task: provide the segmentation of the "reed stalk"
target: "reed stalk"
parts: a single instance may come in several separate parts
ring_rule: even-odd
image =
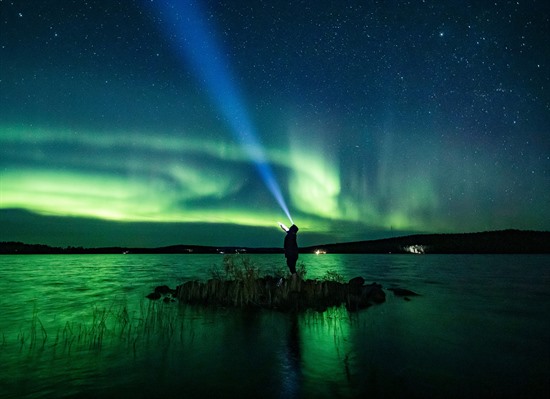
[[[176,336],[183,343],[185,325],[184,321],[178,313],[178,307],[162,303],[153,303],[148,301],[147,305],[140,304],[140,308],[135,312],[131,313],[126,305],[116,308],[93,308],[90,322],[77,322],[67,321],[62,328],[58,329],[56,334],[49,334],[46,327],[42,322],[35,307],[27,329],[22,328],[14,340],[3,334],[1,338],[0,349],[8,349],[15,342],[21,351],[25,349],[30,353],[44,349],[51,349],[53,353],[59,352],[69,355],[75,350],[81,351],[85,350],[97,352],[101,352],[104,348],[123,345],[136,355],[140,347],[149,341],[155,339],[163,345],[170,345]]]

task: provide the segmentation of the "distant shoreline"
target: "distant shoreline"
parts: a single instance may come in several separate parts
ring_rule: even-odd
[[[325,244],[300,248],[300,253],[337,254],[495,254],[550,254],[550,232],[515,230],[502,230],[476,233],[448,234],[421,234],[383,239],[333,244]],[[94,248],[74,247],[56,247],[40,244],[28,244],[20,242],[0,242],[0,255],[65,254],[233,254],[237,253],[260,254],[274,254],[283,253],[282,248],[264,248],[225,246],[176,245],[153,248],[107,247]]]

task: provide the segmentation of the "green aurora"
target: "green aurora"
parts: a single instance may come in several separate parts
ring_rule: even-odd
[[[325,3],[288,14],[282,4],[266,14],[262,4],[249,8],[239,5],[206,4],[239,82],[249,110],[295,223],[300,227],[300,245],[361,240],[420,232],[466,232],[509,229],[550,230],[550,188],[549,98],[542,82],[548,79],[548,54],[543,40],[530,31],[540,24],[536,10],[522,9],[515,14],[522,24],[482,25],[483,7],[468,15],[457,11],[452,24],[437,25],[445,11],[398,8],[381,24],[383,9],[361,9],[352,14]],[[0,240],[56,245],[111,246],[156,246],[180,243],[208,245],[279,246],[283,237],[276,222],[288,220],[257,174],[252,163],[189,68],[175,57],[172,43],[159,31],[159,20],[137,2],[101,7],[73,4],[58,13],[43,7],[1,3],[2,24],[0,39]],[[523,52],[507,51],[499,58],[494,54],[502,42],[515,49],[523,35]],[[492,37],[496,42],[478,42],[483,35]],[[337,19],[342,28],[334,35]]]

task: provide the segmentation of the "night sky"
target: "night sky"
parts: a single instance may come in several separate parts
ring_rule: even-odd
[[[291,225],[266,178],[271,172],[295,223],[300,227],[299,245],[308,245],[382,238],[413,233],[451,233],[506,229],[550,230],[550,3],[546,1],[242,1],[178,1],[52,1],[0,1],[0,240],[67,246],[157,246],[177,244],[280,246],[284,235],[276,221]],[[268,171],[259,174],[258,162]]]

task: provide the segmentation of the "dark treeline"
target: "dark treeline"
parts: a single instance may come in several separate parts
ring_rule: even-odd
[[[276,249],[264,249],[228,247],[215,247],[191,245],[177,245],[154,248],[105,247],[91,248],[69,246],[64,248],[60,247],[56,247],[40,244],[27,244],[20,242],[0,242],[0,254],[99,254],[208,254],[231,253],[257,253],[282,252],[282,250]]]
[[[398,253],[453,254],[513,254],[536,253],[550,253],[550,232],[510,230],[456,234],[428,234],[414,235],[378,240],[322,245],[314,248],[329,253]]]
[[[300,248],[300,253],[359,253],[386,254],[390,253],[459,254],[498,254],[550,253],[550,232],[511,230],[488,232],[456,234],[430,234],[412,235],[385,239],[313,246]],[[245,253],[254,254],[283,253],[281,248],[218,247],[191,245],[177,245],[154,248],[137,248],[115,247],[88,248],[71,246],[64,248],[38,244],[27,244],[19,242],[0,242],[0,254],[120,254],[124,253],[135,254],[218,254]]]

